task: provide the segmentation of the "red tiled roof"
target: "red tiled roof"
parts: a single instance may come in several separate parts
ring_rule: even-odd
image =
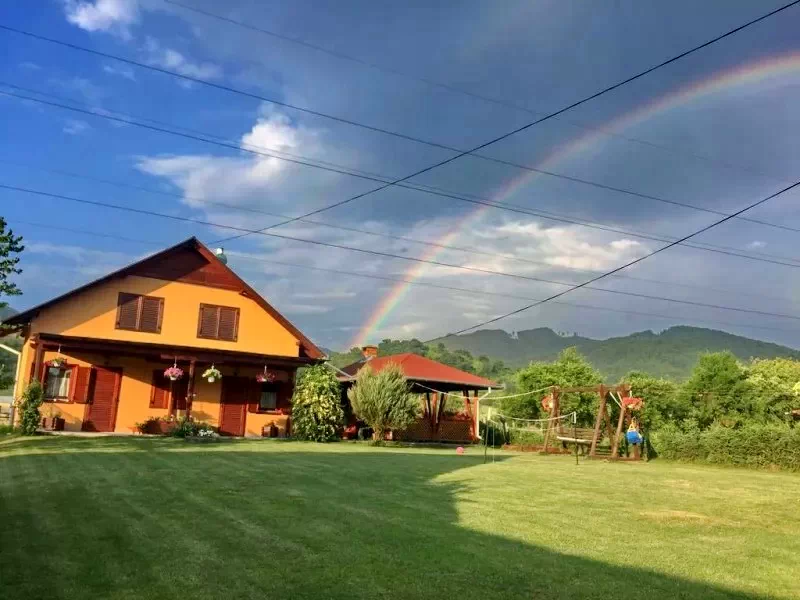
[[[395,363],[400,367],[407,379],[421,382],[425,381],[467,385],[471,387],[488,388],[499,388],[498,384],[489,380],[413,353],[399,354],[374,358],[368,361],[360,361],[344,367],[342,371],[351,377],[356,375],[361,368],[367,364],[377,372],[381,370],[391,363]]]

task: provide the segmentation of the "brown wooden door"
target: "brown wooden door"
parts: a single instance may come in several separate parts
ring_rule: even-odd
[[[99,367],[93,367],[90,380],[89,399],[82,428],[85,431],[108,432],[114,431],[121,378],[121,369],[115,369]]]
[[[222,382],[221,404],[219,432],[221,435],[236,436],[243,436],[245,431],[245,424],[248,394],[250,389],[250,379],[243,377],[223,377]]]

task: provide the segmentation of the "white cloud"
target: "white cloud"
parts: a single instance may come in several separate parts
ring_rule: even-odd
[[[23,62],[19,63],[19,68],[30,71],[36,71],[41,70],[41,66],[36,63],[28,61]]]
[[[63,132],[70,135],[79,135],[91,129],[90,125],[86,122],[81,120],[73,119],[68,119],[65,123],[63,128]]]
[[[765,247],[766,247],[767,243],[763,241],[759,241],[757,240],[749,243],[746,247],[749,249],[754,249],[752,250],[761,249]]]
[[[64,8],[67,21],[87,31],[93,32],[98,31],[113,33],[125,39],[131,39],[130,27],[139,21],[139,0],[97,0],[93,2],[84,0],[64,0]]]
[[[131,81],[136,81],[136,76],[132,68],[122,65],[115,65],[107,64],[103,66],[103,71],[108,74],[116,76],[122,77]]]
[[[203,80],[219,78],[223,73],[217,65],[207,62],[193,62],[181,53],[171,48],[164,47],[156,40],[148,35],[143,48],[147,62],[151,65],[174,71],[186,76]],[[182,85],[191,85],[190,81],[183,81]]]

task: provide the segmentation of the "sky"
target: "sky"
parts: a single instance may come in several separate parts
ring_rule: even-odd
[[[276,224],[372,190],[501,136],[776,8],[781,2],[624,0],[613,3],[561,0],[378,3],[374,2],[159,0],[33,0],[0,5],[0,24],[101,53],[97,54],[0,29],[0,185],[29,190],[0,189],[0,213],[25,243],[14,308],[25,309],[192,235],[212,247],[224,246],[229,265],[316,343],[335,350],[388,338],[435,338],[515,310],[657,249],[800,179],[800,5],[569,111],[417,177],[304,219],[225,242],[219,240]],[[797,250],[800,191],[792,190],[717,228],[593,285],[489,326],[514,331],[543,327],[600,338],[681,324],[703,326],[800,348],[800,254]],[[75,199],[158,213],[150,215],[83,203]]]

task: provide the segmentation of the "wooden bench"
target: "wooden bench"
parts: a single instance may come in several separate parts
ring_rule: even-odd
[[[559,428],[556,436],[559,441],[567,443],[575,443],[581,445],[590,445],[594,436],[594,428],[576,428],[563,427]]]

